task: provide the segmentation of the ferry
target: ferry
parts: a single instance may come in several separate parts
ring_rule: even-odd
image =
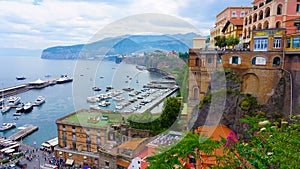
[[[0,131],[3,131],[16,127],[16,123],[2,123],[2,126],[0,127]]]
[[[19,97],[9,97],[7,101],[7,105],[10,106],[14,106],[20,103],[21,98]]]
[[[73,80],[73,78],[66,75],[61,75],[61,77],[55,82],[58,84],[67,83],[68,82],[72,82]]]
[[[41,104],[45,103],[45,98],[42,96],[38,96],[34,103],[37,105],[41,105]]]

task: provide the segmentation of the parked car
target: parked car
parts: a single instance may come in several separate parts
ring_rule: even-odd
[[[17,161],[16,166],[17,166],[22,169],[26,169],[27,168],[27,164],[23,162],[19,161]]]

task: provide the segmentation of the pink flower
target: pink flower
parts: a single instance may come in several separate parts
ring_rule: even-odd
[[[249,124],[245,123],[244,122],[243,127],[248,127],[248,125]]]

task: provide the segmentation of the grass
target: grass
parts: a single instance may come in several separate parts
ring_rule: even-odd
[[[93,112],[80,112],[78,113],[73,115],[65,118],[61,121],[64,122],[71,123],[80,124],[92,126],[105,126],[109,124],[120,123],[122,123],[122,118],[123,116],[126,120],[126,116],[125,115],[109,113]],[[89,122],[88,119],[98,119],[93,122]],[[103,118],[103,117],[107,117],[108,118]]]

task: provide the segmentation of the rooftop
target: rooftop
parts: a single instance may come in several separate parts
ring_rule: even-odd
[[[148,138],[133,138],[133,139],[126,142],[120,145],[118,148],[125,149],[134,150]]]
[[[126,118],[126,115],[118,114],[120,113],[115,113],[107,111],[103,111],[85,110],[80,110],[61,118],[57,120],[57,123],[68,123],[82,125],[92,126],[97,127],[101,127],[112,124],[121,123],[124,121],[122,120]]]

